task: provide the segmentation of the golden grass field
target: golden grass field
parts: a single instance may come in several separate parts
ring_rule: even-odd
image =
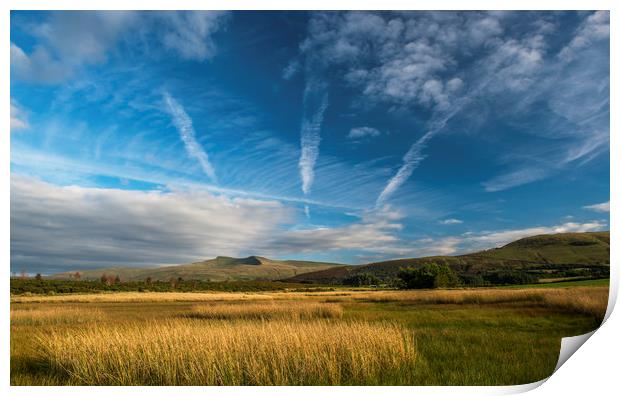
[[[396,371],[413,367],[415,360],[413,332],[395,324],[352,321],[336,322],[322,320],[304,321],[277,320],[271,321],[200,321],[184,319],[173,319],[164,321],[126,324],[119,326],[102,326],[69,333],[53,333],[38,339],[41,351],[50,364],[68,373],[80,383],[91,385],[138,385],[146,383],[157,385],[247,385],[374,384],[375,380]]]
[[[270,301],[271,302],[249,303],[244,304],[218,303],[203,304],[194,306],[191,312],[185,315],[189,318],[204,319],[236,319],[259,320],[272,319],[297,320],[323,318],[341,318],[343,315],[343,310],[341,305],[307,301],[300,301],[293,303],[289,301],[280,301],[276,302]]]
[[[608,286],[589,287],[396,291],[350,290],[326,292],[198,293],[130,293],[42,296],[13,296],[11,302],[11,384],[16,385],[428,385],[500,385],[533,382],[550,375],[557,361],[561,337],[581,334],[597,327],[605,314]]]

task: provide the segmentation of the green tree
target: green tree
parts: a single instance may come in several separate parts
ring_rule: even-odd
[[[343,283],[346,285],[357,286],[364,286],[377,285],[380,283],[380,279],[373,274],[366,272],[361,272],[363,273],[356,274],[344,279]]]
[[[439,265],[434,263],[430,263],[420,268],[414,268],[410,267],[401,269],[398,276],[402,281],[404,289],[419,289],[442,288],[458,286],[460,282],[458,277],[448,265],[444,264]]]

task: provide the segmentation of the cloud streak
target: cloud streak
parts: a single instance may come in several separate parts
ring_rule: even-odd
[[[307,83],[304,94],[304,115],[301,128],[301,154],[299,160],[300,175],[302,180],[302,190],[305,195],[309,195],[314,179],[314,170],[319,153],[319,147],[321,139],[320,134],[324,113],[328,105],[328,95],[327,88],[323,83],[312,81]]]
[[[391,177],[378,197],[376,201],[376,206],[379,207],[383,205],[395,191],[399,189],[404,182],[409,178],[425,157],[422,153],[422,151],[435,132],[429,131],[421,138],[411,146],[403,158],[403,163],[395,175]]]
[[[198,161],[203,171],[212,181],[217,182],[215,171],[209,160],[208,155],[196,140],[194,127],[191,119],[180,104],[173,98],[172,98],[168,92],[164,92],[163,97],[168,111],[172,117],[173,124],[177,129],[185,145],[187,153]]]

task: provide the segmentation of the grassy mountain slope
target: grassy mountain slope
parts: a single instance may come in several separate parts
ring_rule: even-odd
[[[535,262],[558,264],[609,264],[609,254],[610,236],[609,232],[598,232],[594,233],[570,233],[535,236],[521,239],[508,244],[501,248],[478,253],[479,256],[498,259],[516,259]]]
[[[363,265],[335,267],[313,272],[298,275],[288,280],[295,282],[330,283],[341,283],[345,278],[364,272],[373,274],[381,278],[387,278],[396,276],[401,267],[420,267],[430,263],[447,264],[460,275],[469,274],[478,274],[485,271],[512,270],[538,271],[542,273],[549,272],[559,269],[574,269],[609,266],[609,231],[605,232],[549,234],[524,238],[495,249],[457,256],[438,256],[392,260]]]
[[[318,262],[287,260],[283,261],[254,256],[243,258],[236,258],[219,256],[214,259],[188,264],[146,268],[131,268],[117,267],[80,271],[81,278],[89,280],[100,278],[103,273],[114,276],[118,275],[123,281],[144,280],[149,276],[154,280],[165,280],[180,278],[187,279],[217,281],[234,280],[275,280],[289,278],[303,273],[321,270],[340,265],[339,264]],[[50,278],[63,279],[70,278],[74,272],[67,272],[54,275]]]

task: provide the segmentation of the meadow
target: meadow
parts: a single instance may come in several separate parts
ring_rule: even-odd
[[[608,286],[604,283],[573,283],[553,287],[399,291],[395,290],[278,291],[262,292],[147,293],[131,292],[95,294],[37,295],[11,296],[11,385],[504,385],[534,382],[549,376],[557,363],[561,337],[578,335],[595,329],[601,323],[607,304]]]

